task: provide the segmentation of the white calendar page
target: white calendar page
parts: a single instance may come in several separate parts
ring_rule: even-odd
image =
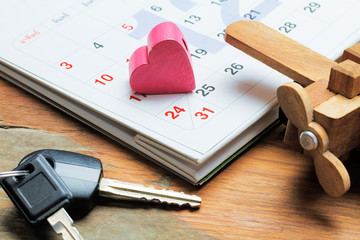
[[[16,0],[10,1],[0,0],[0,59],[4,68],[12,69],[79,105],[105,117],[110,121],[136,133],[133,145],[139,144],[153,153],[155,147],[166,153],[171,152],[194,167],[201,165],[242,133],[277,105],[275,95],[277,87],[290,80],[224,42],[224,32],[227,25],[241,19],[261,21],[280,32],[333,59],[340,55],[344,49],[359,40],[359,22],[360,2],[353,0],[317,0],[311,1],[241,0],[237,1],[227,0],[136,0],[38,1]],[[171,21],[177,24],[184,34],[191,53],[196,83],[196,88],[192,93],[165,95],[142,95],[131,90],[129,84],[128,61],[131,55],[137,48],[146,44],[147,35],[155,25],[165,21]],[[100,125],[88,115],[78,114],[96,125]],[[191,171],[191,167],[185,166],[182,172]],[[221,157],[229,157],[234,152],[229,152]],[[276,119],[269,119],[267,124]]]

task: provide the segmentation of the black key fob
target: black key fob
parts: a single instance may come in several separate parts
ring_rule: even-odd
[[[98,185],[103,173],[101,161],[97,158],[77,153],[67,151],[47,149],[33,152],[24,157],[19,164],[19,166],[25,163],[34,157],[34,156],[41,155],[52,165],[56,173],[59,175],[70,190],[73,195],[73,202],[66,209],[70,212],[75,212],[79,214],[84,214],[91,210],[96,203],[98,187]]]
[[[20,170],[26,170],[30,173],[26,176],[16,177],[9,177],[2,179],[0,183],[4,190],[17,208],[21,211],[28,221],[34,224],[38,223],[46,219],[61,208],[67,206],[73,198],[73,194],[58,174],[54,170],[50,163],[41,155],[33,155],[25,162],[14,169],[15,171]]]

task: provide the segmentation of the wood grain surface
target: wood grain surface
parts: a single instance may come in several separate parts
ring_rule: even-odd
[[[55,148],[85,153],[103,159],[105,177],[161,188],[165,188],[197,195],[203,198],[202,206],[196,210],[146,203],[100,199],[97,206],[85,217],[74,217],[76,227],[86,239],[360,239],[360,165],[358,152],[353,152],[350,158],[345,164],[349,172],[352,184],[350,191],[340,198],[333,198],[324,193],[316,178],[313,161],[300,153],[285,147],[282,141],[285,130],[285,126],[280,126],[262,139],[202,187],[195,187],[175,176],[69,116],[5,81],[0,78],[0,171],[12,170],[28,152],[45,148]],[[60,239],[46,223],[35,227],[26,222],[3,191],[0,189],[0,238],[29,240],[42,239]]]

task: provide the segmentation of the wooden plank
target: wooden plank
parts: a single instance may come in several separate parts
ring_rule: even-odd
[[[152,203],[136,203],[129,201],[117,201],[101,198],[98,205],[84,218],[74,218],[74,224],[86,240],[99,239],[137,239],[225,239],[360,239],[360,219],[359,196],[360,186],[358,177],[360,170],[359,155],[355,155],[346,162],[351,177],[355,179],[350,190],[343,198],[333,198],[324,193],[315,175],[313,161],[296,151],[291,150],[282,143],[285,127],[281,126],[265,137],[201,188],[195,187],[152,163],[142,157],[38,99],[0,79],[0,169],[4,171],[16,166],[19,160],[28,152],[42,148],[59,148],[86,153],[99,158],[103,161],[105,177],[151,186],[158,188],[163,187],[201,196],[203,200],[202,206],[197,210],[181,209],[174,207]],[[13,240],[20,239],[24,240],[59,239],[47,224],[34,227],[27,223],[1,188],[0,191],[0,239]]]
[[[331,67],[335,66],[336,62],[329,59],[317,53],[295,41],[259,22],[253,21],[239,21],[229,25],[226,30],[225,41],[274,69],[282,73],[304,86],[306,86],[320,79],[329,79],[330,71]]]

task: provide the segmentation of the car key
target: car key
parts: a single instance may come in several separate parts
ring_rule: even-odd
[[[1,179],[0,184],[15,205],[23,214],[29,222],[35,224],[47,219],[57,233],[62,233],[63,239],[68,239],[79,240],[83,239],[75,228],[71,226],[72,220],[63,208],[70,204],[73,198],[73,194],[60,177],[55,171],[52,165],[41,155],[35,155],[27,160],[26,163],[20,165],[12,171],[15,173],[23,173],[27,171],[27,175],[10,177],[9,173],[7,178]]]
[[[54,169],[68,187],[74,196],[73,202],[70,206],[70,211],[74,209],[79,212],[87,212],[95,205],[97,196],[123,199],[128,200],[144,200],[149,201],[164,202],[181,206],[186,205],[193,207],[199,207],[201,203],[201,198],[194,195],[190,195],[170,190],[160,190],[135,184],[128,183],[106,178],[103,178],[102,162],[97,158],[82,154],[67,151],[47,149],[34,152],[24,157],[18,165],[22,165],[35,156],[41,155],[50,162],[52,162]]]

